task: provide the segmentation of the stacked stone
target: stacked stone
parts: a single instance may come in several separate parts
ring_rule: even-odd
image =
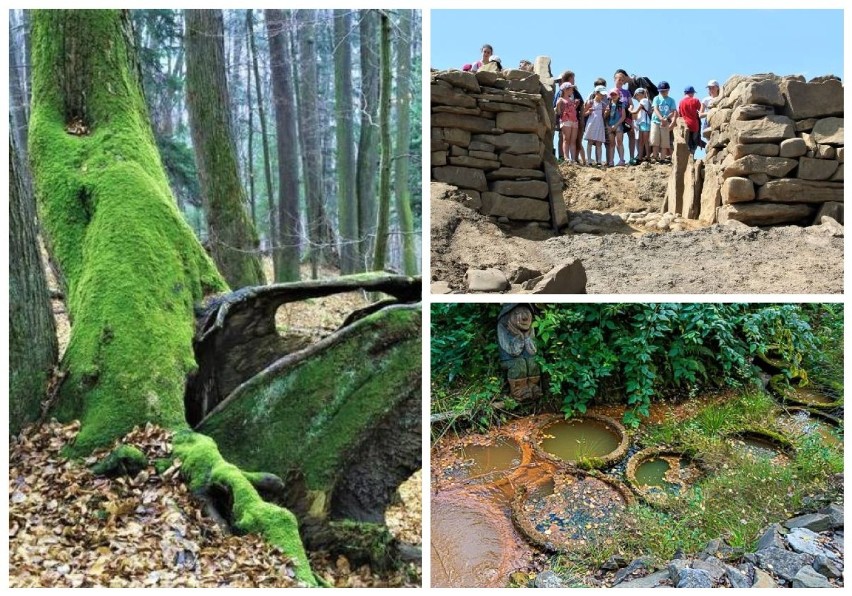
[[[709,136],[701,189],[699,219],[707,222],[735,220],[751,225],[820,224],[823,216],[827,215],[843,223],[843,85],[835,77],[819,77],[807,82],[800,76],[779,77],[771,75],[734,76],[724,84],[720,97],[709,117]]]
[[[544,85],[539,74],[518,70],[473,73],[450,70],[431,73],[431,154],[432,180],[454,185],[471,198],[467,205],[485,215],[517,221],[533,221],[557,229],[567,224],[567,213],[562,196],[562,181],[551,150],[553,137],[552,90],[549,77]]]

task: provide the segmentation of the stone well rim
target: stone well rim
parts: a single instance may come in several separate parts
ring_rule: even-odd
[[[554,414],[546,415],[537,425],[533,438],[533,448],[540,457],[558,465],[567,464],[582,469],[590,470],[608,467],[623,459],[629,448],[630,441],[627,429],[619,422],[613,418],[599,414],[590,413],[565,419],[561,414]],[[548,452],[542,448],[545,431],[548,427],[561,422],[579,421],[584,419],[598,422],[604,425],[618,436],[619,442],[615,449],[609,453],[604,455],[577,461],[566,460]]]

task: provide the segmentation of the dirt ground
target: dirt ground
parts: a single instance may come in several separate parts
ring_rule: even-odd
[[[593,222],[599,233],[578,233],[567,227],[558,237],[538,223],[520,224],[482,216],[455,201],[433,197],[431,204],[431,280],[446,282],[454,294],[465,292],[464,274],[469,269],[499,268],[510,280],[520,266],[543,272],[570,259],[579,259],[587,272],[587,293],[644,294],[843,293],[843,239],[824,226],[756,228],[737,223],[708,226],[688,220],[666,232],[624,221],[628,213],[657,212],[663,200],[670,166],[649,164],[603,170],[562,164],[561,168],[566,184],[564,195],[571,222]]]

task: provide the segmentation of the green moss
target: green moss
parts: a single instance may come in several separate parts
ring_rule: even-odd
[[[97,475],[110,476],[125,475],[134,476],[148,465],[148,460],[144,453],[139,449],[133,445],[121,444],[103,459],[91,467],[92,472]]]
[[[346,339],[274,378],[251,380],[224,409],[206,420],[199,430],[215,438],[227,458],[244,468],[268,470],[283,477],[293,470],[303,471],[309,490],[327,492],[363,437],[364,431],[387,415],[402,400],[419,390],[421,370],[420,306],[383,309],[345,328]]]
[[[345,520],[330,522],[329,529],[334,535],[334,542],[340,553],[344,555],[355,565],[369,564],[375,570],[384,570],[396,567],[398,563],[396,556],[395,540],[386,526],[382,525]]]
[[[213,440],[201,434],[185,431],[176,434],[173,443],[175,456],[181,460],[183,473],[193,491],[202,491],[214,484],[228,487],[233,500],[232,518],[234,526],[240,531],[259,534],[291,558],[297,579],[311,586],[316,586],[317,582],[312,573],[299,535],[297,519],[290,511],[262,500],[250,482],[239,468],[225,461]]]
[[[33,103],[29,137],[35,187],[43,223],[68,284],[68,308],[74,323],[62,366],[68,371],[55,414],[61,419],[79,418],[83,424],[74,449],[79,454],[109,443],[145,420],[173,429],[185,426],[183,399],[185,376],[195,368],[191,342],[194,330],[193,305],[210,292],[226,290],[226,285],[176,208],[152,135],[146,109],[123,33],[124,22],[119,11],[36,11],[33,16]],[[67,68],[78,68],[84,80],[86,135],[66,132],[66,99],[61,81]],[[76,63],[72,65],[66,48],[77,43]]]

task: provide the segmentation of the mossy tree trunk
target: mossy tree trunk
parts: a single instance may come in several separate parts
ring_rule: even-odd
[[[109,444],[141,422],[150,421],[172,428],[184,425],[183,396],[186,375],[195,367],[191,343],[194,327],[193,305],[207,294],[228,288],[177,210],[152,135],[131,40],[129,19],[125,12],[100,10],[36,11],[33,16],[33,100],[30,133],[30,152],[36,193],[51,247],[67,281],[67,307],[74,323],[62,366],[68,371],[57,406],[59,417],[82,419],[76,447],[82,451]]]
[[[32,195],[21,171],[18,151],[10,132],[9,145],[9,196],[10,200],[9,245],[10,268],[9,275],[10,322],[9,335],[9,410],[10,432],[15,435],[26,423],[37,420],[50,376],[57,359],[57,341],[49,296],[38,245],[35,206]]]
[[[258,252],[258,241],[256,232],[246,213],[246,198],[239,174],[236,146],[232,133],[231,108],[225,71],[224,28],[222,10],[185,10],[185,32],[187,84],[187,100],[191,132],[201,188],[202,203],[208,225],[209,243],[213,258],[229,285],[234,288],[263,284],[264,279]]]
[[[272,89],[276,121],[279,175],[278,231],[279,235],[276,245],[275,278],[277,282],[295,281],[300,279],[300,225],[297,141],[296,111],[284,13],[281,9],[265,9],[271,66]]]
[[[410,106],[411,84],[412,10],[400,10],[397,40],[397,58],[395,70],[397,77],[397,114],[396,123],[397,131],[394,160],[394,186],[395,204],[403,251],[403,272],[407,275],[416,275],[419,269],[416,251],[416,240],[414,229],[409,180],[410,146]],[[415,77],[416,83],[419,87],[419,77]]]
[[[378,216],[376,226],[376,237],[372,270],[384,270],[387,253],[389,226],[390,198],[391,145],[390,114],[391,71],[390,66],[390,20],[386,11],[381,11],[380,55],[381,83],[380,88],[378,125],[380,132],[380,149],[381,147],[379,176]]]
[[[359,271],[366,268],[371,248],[371,241],[375,233],[376,217],[376,202],[378,162],[378,142],[377,138],[379,101],[379,52],[377,47],[378,29],[378,10],[364,10],[360,15],[360,62],[361,72],[360,127],[356,173],[356,181],[358,220],[357,266]]]
[[[354,118],[353,102],[351,97],[352,83],[352,69],[351,14],[349,10],[334,10],[334,40],[335,44],[334,59],[334,109],[336,128],[336,154],[338,193],[338,210],[341,272],[347,274],[355,272],[358,268],[358,254],[356,242],[358,235],[358,217],[355,187]]]

